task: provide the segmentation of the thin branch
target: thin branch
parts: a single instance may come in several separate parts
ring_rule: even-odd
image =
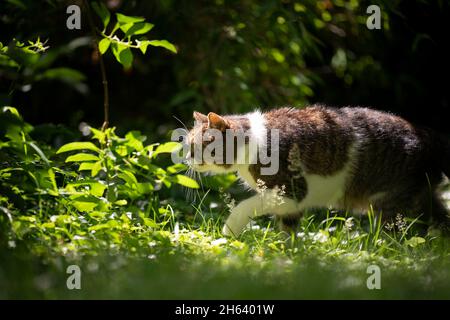
[[[88,17],[89,24],[91,29],[94,45],[94,47],[97,52],[99,58],[102,80],[103,90],[104,100],[103,98],[104,114],[104,121],[101,130],[104,131],[108,128],[109,124],[109,96],[108,83],[106,75],[106,71],[104,63],[103,56],[100,52],[98,47],[98,43],[99,43],[94,22],[92,16],[88,1],[84,0],[85,5]]]

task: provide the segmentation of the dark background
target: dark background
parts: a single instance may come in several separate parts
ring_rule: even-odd
[[[151,140],[167,137],[168,130],[180,126],[173,115],[190,124],[193,110],[227,113],[247,112],[257,107],[264,109],[286,105],[301,107],[310,103],[324,103],[335,106],[355,105],[370,106],[399,114],[414,122],[450,133],[448,125],[450,56],[448,46],[449,1],[443,1],[221,1],[116,1],[104,1],[112,11],[143,16],[156,26],[148,35],[150,39],[166,39],[177,46],[178,55],[164,49],[150,47],[146,55],[137,54],[132,69],[125,71],[108,51],[105,56],[111,101],[111,122],[121,132],[131,129],[138,129],[149,135]],[[0,13],[0,41],[5,45],[15,37],[23,41],[40,37],[50,47],[42,58],[49,62],[37,70],[32,67],[13,72],[0,68],[0,90],[2,102],[17,107],[27,121],[35,125],[61,124],[76,130],[82,121],[99,128],[103,119],[101,78],[98,59],[87,36],[91,35],[84,10],[81,30],[67,30],[66,25],[66,6],[76,3],[82,5],[82,1],[22,1],[28,11],[13,1],[2,1]],[[365,11],[369,4],[378,4],[382,11],[382,30],[367,30],[365,23],[368,16]],[[69,66],[85,75],[81,80],[70,76],[46,77],[45,70]]]

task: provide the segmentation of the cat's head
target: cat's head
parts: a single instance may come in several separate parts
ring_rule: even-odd
[[[187,162],[193,169],[199,172],[205,172],[220,173],[238,171],[237,163],[238,151],[247,140],[236,138],[249,129],[248,119],[242,116],[221,116],[215,113],[211,112],[206,115],[199,112],[194,112],[193,115],[195,122],[193,127],[189,132],[187,138],[187,142],[190,146],[190,151],[187,155]]]

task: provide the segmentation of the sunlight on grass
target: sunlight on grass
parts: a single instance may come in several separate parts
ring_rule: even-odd
[[[424,237],[406,234],[411,230],[399,223],[389,232],[371,212],[365,220],[333,216],[328,212],[325,219],[319,220],[312,215],[303,219],[298,230],[290,235],[278,232],[272,228],[272,221],[265,219],[253,224],[239,239],[225,238],[220,235],[221,219],[202,218],[197,228],[174,219],[174,215],[168,215],[166,220],[152,226],[141,226],[135,218],[122,217],[122,225],[110,226],[109,230],[100,228],[81,237],[73,237],[71,241],[62,242],[53,234],[60,224],[70,224],[69,220],[54,219],[56,226],[43,231],[32,244],[17,240],[10,243],[11,250],[3,250],[1,259],[8,262],[0,269],[0,281],[5,289],[0,297],[92,298],[302,298],[448,298],[450,257],[445,238],[428,235]],[[65,288],[65,267],[71,264],[78,264],[84,272],[83,287],[80,291],[70,291]],[[369,290],[366,285],[368,265],[380,266],[382,278],[381,290]],[[31,258],[25,254],[25,250],[32,250],[33,254]],[[117,231],[117,236],[111,236],[111,228]],[[10,276],[17,281],[7,281]]]

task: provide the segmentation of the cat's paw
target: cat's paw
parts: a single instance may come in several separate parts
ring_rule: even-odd
[[[234,236],[234,235],[231,229],[225,224],[222,229],[222,234],[225,236]]]
[[[240,226],[234,226],[229,224],[227,220],[227,223],[223,226],[222,233],[225,236],[234,237],[238,237],[242,231],[243,228]]]
[[[250,216],[248,212],[254,212],[254,206],[252,202],[249,203],[249,199],[242,202],[232,209],[232,211],[227,220],[222,230],[223,235],[230,236],[238,237],[245,228],[250,221]]]

